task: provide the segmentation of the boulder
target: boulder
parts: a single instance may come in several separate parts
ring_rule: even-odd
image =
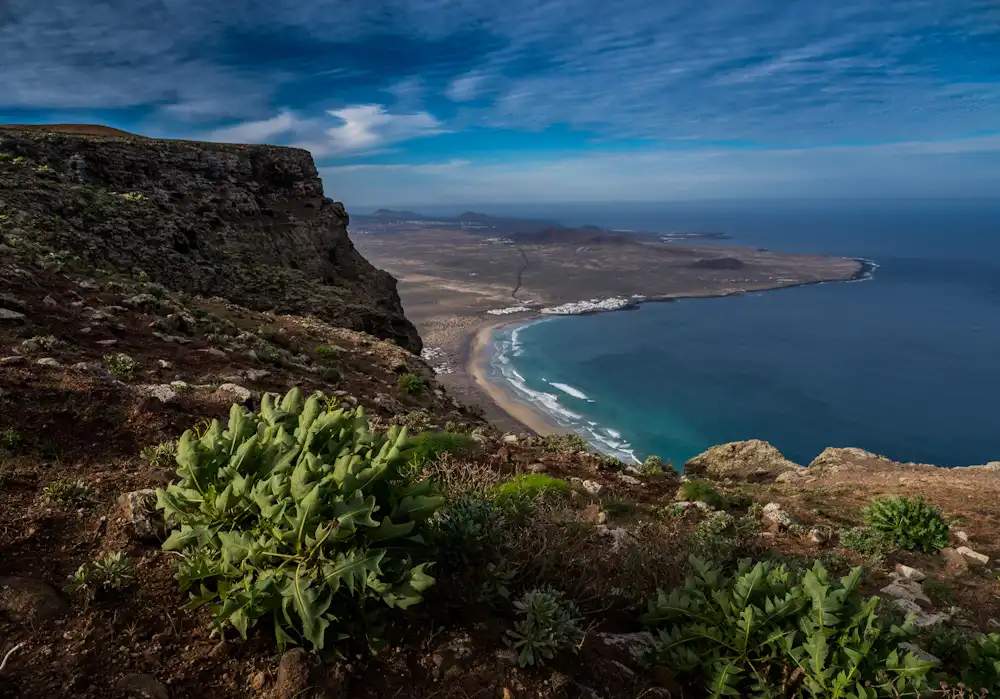
[[[852,466],[858,466],[873,462],[892,463],[892,461],[873,453],[857,448],[831,448],[826,449],[808,465],[807,470],[812,471],[826,471],[834,473]]]
[[[713,447],[689,460],[684,467],[684,475],[755,482],[773,481],[780,475],[787,472],[802,472],[804,468],[787,459],[772,445],[759,439],[740,442],[733,442]]]
[[[218,398],[229,401],[233,401],[239,403],[244,403],[252,398],[252,391],[240,385],[229,383],[225,383],[218,388],[215,394]]]
[[[990,560],[989,556],[977,552],[967,546],[963,546],[956,549],[957,553],[969,559],[981,564],[987,564]]]

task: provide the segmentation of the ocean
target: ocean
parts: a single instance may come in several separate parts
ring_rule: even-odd
[[[496,333],[492,377],[606,453],[634,461],[655,453],[678,466],[712,445],[754,438],[769,441],[795,462],[807,464],[827,446],[858,447],[899,460],[953,466],[1000,460],[1000,202],[971,201],[693,203],[653,205],[506,207],[494,213],[554,219],[568,225],[588,224],[647,230],[723,230],[733,237],[723,243],[752,246],[779,251],[841,255],[871,260],[878,266],[869,280],[815,285],[722,298],[647,303],[637,310],[547,319]]]

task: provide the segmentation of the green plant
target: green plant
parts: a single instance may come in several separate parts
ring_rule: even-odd
[[[134,568],[132,561],[121,552],[110,552],[95,561],[82,564],[70,579],[66,587],[67,592],[76,592],[84,588],[92,594],[102,590],[121,590],[127,588],[135,581]]]
[[[682,483],[678,490],[678,497],[683,500],[699,502],[702,502],[720,510],[726,505],[725,501],[709,481],[698,479],[692,479]]]
[[[502,503],[509,502],[513,500],[533,500],[544,495],[552,493],[557,494],[567,494],[570,489],[566,481],[543,474],[521,474],[498,486],[496,493],[496,501]]]
[[[13,163],[16,164],[22,164],[26,162],[26,158],[22,156],[18,156],[13,159]]]
[[[865,522],[874,529],[886,535],[900,548],[928,553],[933,553],[948,545],[948,528],[937,509],[929,505],[921,498],[910,498],[899,496],[874,499],[864,512]]]
[[[87,503],[91,495],[91,489],[82,481],[77,481],[59,480],[51,483],[44,488],[44,494],[50,501],[78,507]]]
[[[976,691],[983,690],[993,693],[1000,691],[1000,633],[990,633],[968,643],[964,649],[965,656],[958,672],[959,678],[963,684]]]
[[[504,532],[507,522],[500,508],[493,502],[468,495],[462,495],[438,512],[434,521],[433,538],[440,552],[439,558],[448,565],[461,569],[474,567],[497,558],[497,553],[503,548]]]
[[[758,517],[749,514],[738,519],[725,512],[713,512],[710,516],[701,522],[689,536],[691,550],[696,551],[705,559],[721,565],[726,564],[743,555],[756,552],[761,525]]]
[[[543,439],[543,449],[547,452],[569,454],[581,451],[589,451],[590,447],[589,443],[576,433],[568,433],[564,434],[554,434],[546,435]]]
[[[340,371],[333,367],[324,367],[320,375],[325,382],[334,383],[340,380],[342,376]]]
[[[103,358],[104,366],[111,375],[119,379],[127,379],[132,377],[138,367],[138,362],[127,354],[122,353],[106,355]]]
[[[669,461],[663,462],[659,456],[653,455],[647,457],[641,466],[639,466],[639,470],[644,476],[651,477],[662,477],[666,471],[674,469],[672,465]]]
[[[0,448],[13,453],[18,451],[24,440],[20,432],[15,428],[11,427],[4,430],[0,435]]]
[[[426,388],[426,383],[423,377],[414,373],[408,373],[399,377],[397,384],[399,389],[403,392],[409,395],[416,396],[422,395]]]
[[[140,452],[140,457],[145,460],[153,467],[158,467],[167,462],[172,461],[176,452],[176,442],[170,441],[144,447]]]
[[[818,561],[810,571],[798,575],[779,564],[743,561],[732,578],[694,556],[689,560],[695,572],[680,590],[660,591],[641,620],[658,630],[658,638],[646,659],[665,666],[704,695],[713,696],[850,698],[867,699],[915,694],[925,688],[932,663],[918,659],[912,652],[901,653],[896,646],[906,633],[898,627],[886,628],[874,610],[879,598],[863,599],[859,593],[862,570],[858,567],[838,582],[831,582],[824,567]]]
[[[582,619],[574,603],[565,599],[563,593],[550,587],[531,589],[513,604],[520,618],[514,623],[514,629],[507,632],[512,640],[511,646],[518,654],[517,662],[520,667],[541,665],[561,651],[575,650],[584,635],[579,625]]]
[[[465,456],[477,450],[478,444],[468,433],[426,431],[419,434],[413,440],[414,448],[410,460],[412,466],[419,468],[425,463],[443,454],[455,456]]]
[[[322,359],[328,359],[337,357],[343,350],[341,348],[319,343],[314,349],[315,354]]]
[[[141,193],[132,191],[119,195],[124,199],[131,202],[140,202],[146,200],[146,196]]]
[[[5,161],[13,159],[12,158],[11,154],[4,152],[0,152],[0,162]]]
[[[54,172],[54,171],[50,166],[42,164],[36,168],[36,174],[46,174]]]
[[[616,457],[612,456],[605,456],[603,460],[604,467],[617,471],[621,471],[626,468],[626,464]]]
[[[842,529],[839,533],[839,539],[841,546],[855,551],[860,554],[872,565],[881,565],[889,553],[896,548],[892,540],[887,536],[871,527],[855,527],[847,529]]]
[[[655,514],[665,519],[683,519],[687,513],[687,509],[678,503],[672,503],[665,506],[658,507],[654,509]]]
[[[279,400],[265,393],[258,414],[233,404],[226,429],[216,420],[200,435],[188,429],[176,448],[179,481],[157,491],[157,505],[169,519],[182,525],[165,541],[163,549],[180,552],[177,577],[183,590],[192,589],[190,607],[208,605],[218,629],[231,625],[243,636],[264,616],[272,620],[279,647],[305,641],[318,651],[329,641],[346,638],[352,620],[358,620],[372,644],[372,624],[386,607],[404,609],[421,601],[421,593],[435,582],[427,573],[429,549],[423,539],[428,520],[443,502],[427,479],[415,484],[398,475],[412,448],[405,431],[394,427],[383,433],[370,433],[362,409],[342,410],[318,392],[305,400],[297,388]]]
[[[262,325],[256,330],[259,337],[268,342],[274,342],[278,337],[280,333],[280,329],[271,325]]]

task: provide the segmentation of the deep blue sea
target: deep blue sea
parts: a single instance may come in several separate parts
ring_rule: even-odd
[[[575,207],[518,207],[517,216],[545,216],[570,225],[583,223],[648,230],[723,230],[734,238],[726,243],[764,247],[778,251],[833,254],[871,259],[879,265],[870,280],[809,286],[723,298],[644,304],[639,310],[546,320],[497,335],[496,372],[514,381],[516,390],[603,450],[624,457],[657,454],[678,464],[714,444],[753,438],[768,440],[797,463],[807,463],[828,446],[859,447],[897,459],[953,466],[1000,460],[1000,198],[996,201],[807,202],[709,203]]]

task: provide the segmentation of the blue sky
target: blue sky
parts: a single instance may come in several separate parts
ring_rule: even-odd
[[[152,136],[297,145],[314,151],[329,195],[353,206],[532,201],[640,201],[760,197],[921,197],[1000,196],[1000,0],[449,0],[6,0],[0,8],[0,122],[102,122]]]

